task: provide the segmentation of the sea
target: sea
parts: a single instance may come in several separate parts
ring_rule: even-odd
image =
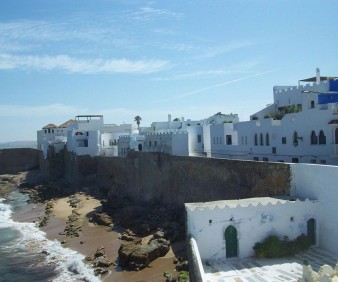
[[[28,222],[20,222],[14,221],[12,217],[14,213],[24,210],[27,206],[28,196],[22,194],[17,191],[12,191],[6,199],[0,197],[0,282],[25,281],[25,282],[50,281],[60,282],[77,281],[100,281],[100,279],[94,275],[93,269],[84,263],[84,256],[77,252],[62,246],[60,242],[48,240],[45,233],[38,228],[36,223]]]

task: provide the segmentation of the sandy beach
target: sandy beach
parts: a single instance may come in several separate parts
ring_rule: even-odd
[[[88,222],[92,212],[101,212],[101,201],[81,193],[78,197],[80,201],[78,204],[78,214],[79,219],[82,223],[82,227],[78,237],[72,237],[64,235],[64,231],[67,224],[68,217],[72,214],[73,207],[70,204],[70,197],[61,198],[53,201],[53,206],[52,213],[46,225],[40,229],[45,231],[48,239],[63,242],[64,247],[77,251],[85,256],[92,256],[99,247],[104,247],[106,252],[106,257],[117,263],[106,269],[110,271],[101,277],[101,281],[165,281],[164,272],[168,271],[175,274],[175,265],[173,261],[175,257],[180,256],[185,253],[185,246],[184,242],[174,243],[166,255],[157,259],[150,263],[148,267],[140,271],[131,271],[121,270],[117,262],[118,254],[118,249],[123,241],[119,239],[122,233],[125,229],[121,227],[110,227],[99,225]],[[19,221],[32,222],[39,222],[44,215],[45,211],[45,204],[30,204],[25,211],[20,212],[14,215],[15,219]],[[150,239],[146,237],[142,240]]]

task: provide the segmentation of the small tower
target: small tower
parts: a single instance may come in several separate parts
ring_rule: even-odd
[[[320,84],[320,70],[317,66],[316,71],[316,84]]]

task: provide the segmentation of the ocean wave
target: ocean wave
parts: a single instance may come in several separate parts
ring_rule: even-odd
[[[38,254],[44,253],[46,258],[44,263],[54,265],[57,275],[58,276],[52,280],[56,282],[73,281],[84,281],[97,282],[101,280],[94,275],[94,271],[83,262],[84,256],[78,252],[65,248],[56,240],[53,241],[46,239],[46,233],[40,230],[35,223],[16,222],[11,219],[12,209],[10,205],[4,203],[4,199],[0,198],[0,228],[11,228],[17,231],[19,234],[18,238],[10,244],[6,246],[7,249],[12,248],[18,248],[18,247],[33,253]]]

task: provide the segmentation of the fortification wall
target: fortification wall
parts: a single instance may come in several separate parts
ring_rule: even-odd
[[[26,171],[38,168],[39,166],[39,152],[37,149],[27,148],[17,148],[13,149],[0,149],[0,174],[13,174],[17,173],[21,171]]]
[[[98,186],[109,190],[110,195],[120,195],[127,196],[139,201],[157,200],[167,203],[180,205],[186,202],[201,202],[226,199],[233,199],[253,197],[283,195],[288,194],[290,189],[290,168],[288,164],[218,159],[170,156],[166,154],[156,153],[132,152],[125,158],[98,158],[97,181]]]

